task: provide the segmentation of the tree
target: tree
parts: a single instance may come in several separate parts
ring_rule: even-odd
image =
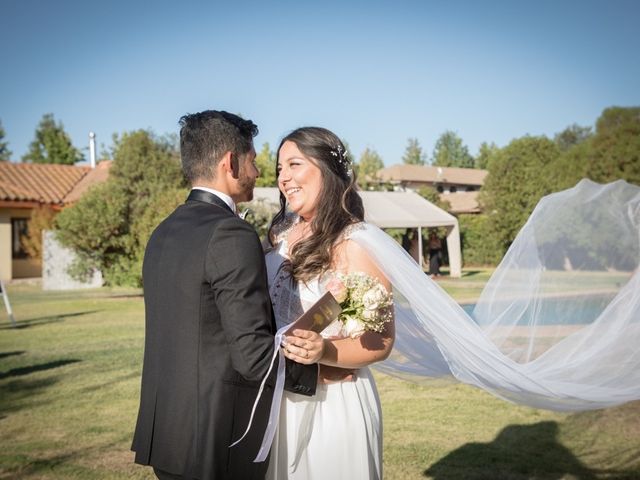
[[[56,213],[50,206],[42,205],[33,209],[28,224],[28,230],[26,235],[20,238],[21,245],[30,258],[42,259],[42,234],[44,230],[50,230],[53,225]]]
[[[450,204],[447,200],[443,200],[441,196],[436,189],[428,186],[423,186],[416,190],[416,194],[417,193],[428,201],[440,208],[448,212],[451,208]]]
[[[462,214],[458,216],[460,232],[462,253],[465,266],[496,265],[500,262],[503,253],[501,247],[490,229],[489,216],[485,214]]]
[[[474,167],[477,169],[488,169],[491,159],[495,156],[499,149],[494,143],[488,144],[484,141],[480,146],[475,161]]]
[[[384,167],[383,161],[379,154],[373,149],[367,147],[362,153],[356,167],[358,177],[357,178],[358,183],[361,188],[365,189],[368,185],[376,180],[378,171]]]
[[[61,122],[56,123],[52,113],[44,115],[37,128],[35,134],[35,139],[31,142],[29,150],[22,158],[22,162],[39,163],[64,164],[73,165],[74,163],[83,159],[83,157],[79,150],[72,145],[70,138],[65,131]]]
[[[121,138],[115,136],[112,156],[114,161],[108,181],[85,194],[77,204],[63,210],[56,218],[57,237],[63,244],[74,249],[78,255],[78,260],[74,266],[75,277],[89,276],[93,269],[101,270],[107,284],[141,286],[141,266],[145,245],[152,231],[186,196],[186,185],[180,166],[178,153],[171,139],[156,137],[145,129],[123,134]]]
[[[617,107],[612,107],[604,110],[596,123],[595,132],[569,146],[563,145],[564,151],[553,169],[552,179],[557,190],[573,187],[581,178],[589,178],[594,181],[604,183],[622,179],[635,184],[640,184],[640,108],[636,107],[625,108]],[[572,129],[576,130],[576,126],[568,128],[565,132]],[[587,129],[579,127],[583,131]]]
[[[527,136],[513,141],[507,146],[497,152],[495,156],[489,164],[489,172],[480,194],[480,201],[489,217],[490,230],[502,249],[501,256],[506,251],[540,199],[545,195],[556,190],[553,177],[554,163],[558,161],[561,152],[557,144],[546,137],[531,137]]]
[[[612,107],[604,110],[596,123],[596,131],[589,143],[589,156],[587,164],[588,177],[597,182],[609,182],[622,179],[635,184],[640,184],[640,107]]]
[[[557,143],[561,150],[565,151],[576,145],[583,143],[591,137],[592,133],[591,127],[583,127],[576,124],[572,124],[561,132],[556,134],[553,139]]]
[[[273,187],[277,186],[276,167],[276,158],[274,153],[270,149],[269,143],[265,142],[262,147],[262,149],[256,156],[256,164],[260,172],[260,177],[257,178],[256,183],[256,187]]]
[[[417,138],[409,138],[405,152],[402,158],[404,164],[415,165],[425,165],[425,156],[420,146]]]
[[[559,146],[562,155],[550,166],[551,174],[548,179],[552,184],[555,191],[566,189],[575,186],[577,182],[583,178],[590,177],[589,170],[589,159],[591,155],[591,141],[585,141],[574,145],[566,150],[561,150],[565,147]]]
[[[9,161],[12,153],[8,148],[8,142],[3,141],[5,136],[5,131],[0,120],[0,161]]]
[[[436,166],[447,167],[474,168],[474,159],[469,153],[468,149],[456,132],[447,130],[438,139],[434,147],[432,164]]]

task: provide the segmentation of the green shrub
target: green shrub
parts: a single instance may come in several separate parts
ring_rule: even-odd
[[[57,236],[61,243],[75,251],[78,257],[68,273],[77,278],[87,278],[96,269],[101,270],[107,285],[141,286],[141,267],[146,243],[153,229],[178,205],[186,199],[186,188],[175,146],[165,139],[157,138],[150,132],[139,130],[114,139],[113,164],[108,181],[92,189],[74,205],[62,211],[56,218]]]
[[[494,266],[498,264],[504,253],[503,249],[497,240],[495,236],[491,233],[489,220],[486,214],[474,215],[476,214],[463,214],[458,217],[460,230],[463,261],[465,266],[473,265],[476,266]]]

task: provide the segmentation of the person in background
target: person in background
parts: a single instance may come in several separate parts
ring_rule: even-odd
[[[434,277],[441,276],[440,268],[442,259],[442,243],[435,230],[431,230],[429,237],[428,243],[429,259],[429,275]]]

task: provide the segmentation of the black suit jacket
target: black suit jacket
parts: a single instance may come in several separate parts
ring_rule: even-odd
[[[194,189],[187,200],[156,228],[147,245],[143,267],[144,295],[146,315],[145,347],[139,413],[132,446],[136,462],[189,478],[206,479],[240,479],[263,478],[268,462],[253,464],[266,426],[273,388],[267,388],[258,407],[252,428],[248,436],[237,446],[229,448],[230,444],[241,436],[247,426],[260,381],[266,373],[273,353],[273,336],[275,328],[268,295],[266,271],[259,239],[251,226],[233,214],[225,203],[214,194]],[[317,367],[287,362],[287,389],[304,394],[314,394],[317,380]]]

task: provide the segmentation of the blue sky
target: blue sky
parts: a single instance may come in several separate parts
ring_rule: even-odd
[[[180,115],[211,108],[240,113],[260,125],[257,148],[267,141],[273,146],[289,131],[304,124],[328,127],[348,142],[357,157],[367,145],[379,152],[387,166],[400,162],[409,137],[416,137],[429,155],[439,135],[447,129],[457,131],[474,155],[483,140],[501,146],[524,134],[551,136],[571,124],[592,125],[606,106],[640,106],[640,2],[634,0],[570,1],[339,1],[185,2],[1,0],[0,5],[0,117],[15,161],[25,153],[43,114],[50,112],[61,121],[77,147],[86,148],[90,129],[96,132],[99,144],[110,145],[112,134],[147,127],[159,134],[177,133]]]

